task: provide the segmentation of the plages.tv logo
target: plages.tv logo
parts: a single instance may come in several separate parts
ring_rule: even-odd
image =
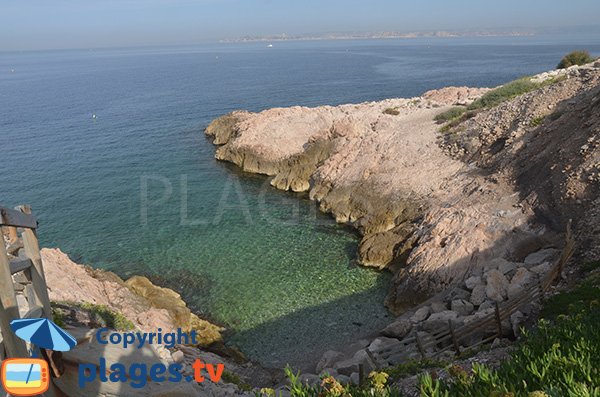
[[[42,394],[48,390],[50,383],[50,376],[48,363],[44,360],[34,357],[29,358],[11,358],[3,360],[0,372],[0,381],[5,391],[14,396],[32,396]],[[36,319],[21,319],[13,320],[10,324],[11,328],[19,338],[31,343],[33,353],[38,350],[34,347],[57,351],[67,351],[74,347],[77,343],[73,337],[50,320],[43,318]]]
[[[224,363],[215,364],[205,363],[200,359],[196,359],[191,365],[192,372],[185,373],[183,364],[177,363],[166,364],[162,362],[154,363],[150,365],[146,363],[116,363],[108,364],[105,358],[100,357],[98,363],[87,363],[79,365],[78,382],[80,388],[84,388],[89,384],[97,380],[101,382],[127,383],[133,388],[137,389],[145,387],[148,382],[160,383],[167,382],[193,382],[202,383],[208,380],[216,383],[221,380],[224,370]],[[112,332],[107,328],[101,328],[96,333],[95,338],[97,343],[101,345],[115,345],[124,349],[131,347],[141,349],[148,345],[162,345],[166,348],[172,348],[176,345],[198,345],[197,331],[185,332],[179,327],[176,332],[169,332],[163,333],[160,327],[157,332]]]

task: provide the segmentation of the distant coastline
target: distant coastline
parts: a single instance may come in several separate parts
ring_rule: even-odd
[[[486,30],[484,31],[430,31],[401,33],[393,31],[383,32],[357,33],[337,33],[315,34],[289,35],[284,33],[276,35],[256,36],[245,36],[220,40],[219,42],[224,43],[259,42],[293,41],[308,40],[344,40],[367,39],[401,39],[424,38],[442,38],[465,37],[527,37],[536,35],[534,31],[520,30],[508,30],[498,31]]]

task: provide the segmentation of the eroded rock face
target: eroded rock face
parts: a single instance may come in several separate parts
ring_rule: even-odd
[[[194,329],[198,331],[200,341],[203,346],[222,341],[221,333],[223,329],[197,317],[190,311],[177,293],[171,290],[153,285],[150,281],[142,277],[136,277],[125,282],[113,273],[89,268],[75,263],[68,256],[58,249],[43,248],[41,253],[46,278],[49,289],[49,293],[51,301],[61,301],[79,303],[90,303],[107,306],[113,310],[122,314],[140,329],[147,332],[155,332],[159,327],[165,332],[171,332],[180,327],[186,330]]]
[[[511,238],[503,239],[514,229],[523,229],[522,234],[531,234],[520,211],[514,211],[515,200],[509,196],[514,193],[508,186],[491,187],[464,164],[443,154],[437,143],[438,127],[433,119],[445,106],[480,95],[484,90],[447,90],[439,93],[431,92],[422,98],[385,100],[381,102],[331,107],[270,109],[259,113],[235,112],[211,123],[205,132],[218,146],[215,158],[235,163],[244,170],[273,176],[272,185],[283,190],[308,191],[311,199],[317,201],[321,210],[332,214],[337,221],[353,224],[364,235],[359,247],[359,263],[380,269],[389,268],[395,272],[394,285],[386,302],[390,308],[400,311],[461,280],[488,258],[503,256],[512,244]],[[396,109],[398,115],[385,114],[388,108]],[[496,217],[498,211],[505,211],[508,216]]]
[[[493,260],[503,261],[501,265],[491,266],[509,280],[528,255],[544,248],[560,248],[565,215],[552,218],[552,212],[566,204],[575,219],[584,219],[575,199],[585,200],[589,211],[599,195],[600,167],[596,158],[600,145],[598,116],[600,68],[589,66],[568,72],[568,79],[481,112],[464,122],[450,134],[441,136],[434,117],[451,106],[470,102],[487,91],[460,87],[433,91],[413,99],[393,99],[354,105],[278,108],[257,113],[235,112],[212,122],[205,132],[217,146],[216,158],[234,163],[247,171],[270,175],[274,186],[283,190],[306,191],[322,211],[330,213],[337,221],[351,224],[364,235],[359,247],[360,264],[394,271],[393,285],[386,299],[387,306],[398,314],[445,289],[460,284],[472,277],[488,278],[486,265]],[[554,153],[561,150],[560,125],[570,126],[577,130],[575,124],[584,126],[585,134],[576,137],[556,168],[549,168]],[[535,141],[539,116],[550,121],[538,128],[552,127],[552,141],[542,133],[544,144],[527,144]],[[468,289],[476,293],[466,300],[477,306],[487,299],[476,280],[470,280]],[[594,235],[598,223],[582,221],[590,236]],[[569,160],[577,156],[577,173],[569,176]],[[578,119],[577,123],[562,120],[565,112]],[[507,293],[505,289],[498,294],[489,293],[503,300]],[[530,158],[535,159],[535,165],[527,163]],[[543,178],[535,173],[543,169]]]

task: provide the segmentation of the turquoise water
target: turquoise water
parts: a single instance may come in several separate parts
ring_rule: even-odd
[[[0,130],[3,150],[0,159],[0,201],[6,206],[29,202],[40,219],[40,235],[44,246],[59,247],[75,260],[117,272],[124,277],[139,273],[180,292],[196,311],[232,330],[230,340],[252,358],[269,365],[303,362],[325,348],[333,348],[377,330],[391,320],[382,304],[390,279],[389,275],[357,267],[354,263],[358,239],[352,230],[334,223],[303,196],[273,190],[265,177],[240,174],[234,167],[213,160],[214,148],[203,136],[203,129],[213,118],[237,108],[258,110],[275,106],[335,104],[414,95],[446,85],[496,85],[519,76],[551,69],[572,44],[548,45],[531,41],[485,40],[297,42],[278,43],[272,48],[257,44],[155,49],[83,50],[0,54]],[[591,51],[600,52],[599,46],[587,46]]]

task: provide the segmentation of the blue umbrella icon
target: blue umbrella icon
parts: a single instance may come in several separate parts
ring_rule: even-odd
[[[35,345],[41,348],[57,351],[68,351],[77,345],[76,339],[63,330],[50,320],[45,318],[39,318],[37,319],[19,319],[11,321],[10,325],[12,329],[18,337]]]

